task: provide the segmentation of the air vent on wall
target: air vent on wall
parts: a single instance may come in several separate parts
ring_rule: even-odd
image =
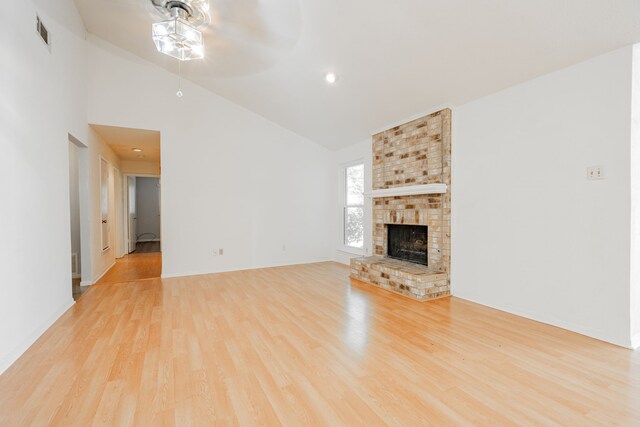
[[[37,17],[36,15],[37,21],[37,31],[40,37],[46,45],[50,48],[50,37],[49,32],[42,22],[38,15]]]

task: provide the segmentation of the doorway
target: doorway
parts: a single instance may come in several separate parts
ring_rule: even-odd
[[[124,210],[125,223],[121,236],[126,242],[127,254],[121,258],[116,260],[116,264],[97,283],[102,284],[128,282],[160,278],[162,263],[161,244],[160,176],[147,175],[125,175],[123,180],[125,205]]]
[[[160,177],[161,171],[160,158],[161,152],[159,131],[135,128],[128,128],[99,124],[90,124],[91,128],[98,134],[120,160],[114,181],[116,187],[115,216],[115,237],[113,242],[115,250],[115,263],[96,283],[115,283],[160,278],[162,262],[161,252]]]
[[[82,218],[87,209],[87,189],[80,183],[85,182],[88,174],[87,165],[88,148],[76,138],[69,134],[68,139],[69,192],[70,226],[70,240],[71,246],[70,260],[71,276],[71,288],[72,296],[76,301],[89,287],[83,285],[83,276],[90,277],[90,262],[87,223]]]
[[[128,242],[128,254],[153,253],[161,252],[161,238],[160,177],[156,176],[127,176],[128,228],[127,236]]]

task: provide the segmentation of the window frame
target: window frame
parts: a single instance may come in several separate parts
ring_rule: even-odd
[[[365,179],[363,175],[363,200],[362,204],[348,204],[347,197],[347,169],[351,167],[361,165],[365,168],[364,158],[351,161],[347,162],[340,165],[340,232],[338,249],[343,252],[350,253],[356,255],[363,255],[365,246],[364,235],[363,236],[363,244],[361,248],[347,245],[346,242],[346,221],[347,209],[351,207],[360,207],[363,211],[363,229],[365,228],[364,219],[366,195],[364,197],[364,181]]]

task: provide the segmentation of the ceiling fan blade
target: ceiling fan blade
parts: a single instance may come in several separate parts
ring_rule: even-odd
[[[301,27],[301,12],[298,0],[209,0],[210,22],[206,27],[200,29],[204,32],[205,60],[191,61],[182,68],[186,76],[203,74],[207,78],[216,77],[220,78],[246,75],[261,72],[273,66],[284,56],[294,49],[300,37]],[[174,70],[174,60],[156,52],[151,36],[151,24],[161,19],[150,0],[74,0],[84,20],[87,30],[115,45],[134,52],[139,52],[143,56],[164,67]]]
[[[257,0],[213,0],[211,4],[211,23],[205,31],[205,41],[207,62],[218,76],[245,75],[265,70],[276,63],[281,57],[294,49],[300,36],[301,16],[298,0],[278,0],[269,2]]]

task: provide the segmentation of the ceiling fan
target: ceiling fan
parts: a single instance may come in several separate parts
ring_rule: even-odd
[[[152,13],[164,20],[152,23],[152,37],[158,51],[182,61],[204,58],[204,41],[203,34],[199,29],[207,26],[210,21],[208,0],[150,0],[147,4]]]
[[[158,51],[183,61],[208,58],[206,65],[207,71],[219,76],[236,76],[263,70],[276,63],[282,55],[292,50],[296,45],[300,32],[300,12],[297,0],[264,1],[260,0],[144,0],[155,21],[152,25],[152,37]]]

